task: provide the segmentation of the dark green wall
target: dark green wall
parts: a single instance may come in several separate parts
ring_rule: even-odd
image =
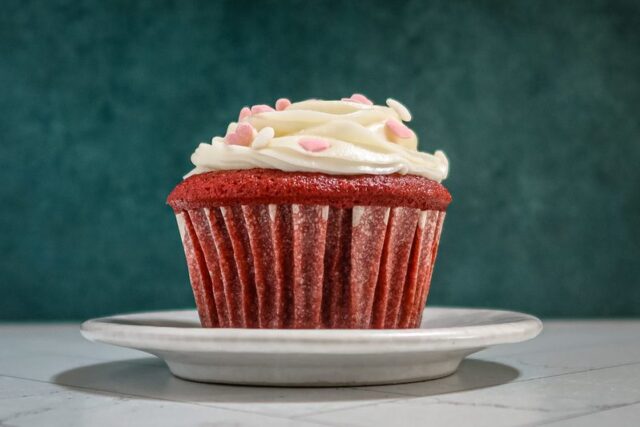
[[[174,218],[164,202],[169,191],[190,168],[189,156],[196,144],[222,132],[244,104],[269,103],[284,95],[296,100],[312,97],[335,98],[361,91],[381,104],[388,95],[403,101],[414,113],[413,125],[425,150],[444,149],[451,161],[451,177],[446,182],[454,197],[446,223],[430,301],[434,304],[507,307],[547,316],[627,316],[640,314],[640,2],[636,1],[396,1],[167,2],[163,1],[8,1],[0,6],[0,287],[0,319],[76,319],[116,312],[190,306],[192,299]]]

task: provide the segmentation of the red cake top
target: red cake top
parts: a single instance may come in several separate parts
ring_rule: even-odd
[[[424,210],[445,210],[451,201],[451,196],[443,185],[427,178],[413,175],[329,175],[320,173],[298,172],[285,172],[273,169],[238,170],[218,171],[194,175],[179,183],[168,197],[167,202],[176,211],[214,206],[269,204],[289,204],[326,205],[348,208],[355,206],[372,206],[409,207]]]

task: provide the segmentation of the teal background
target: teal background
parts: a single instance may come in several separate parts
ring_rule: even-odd
[[[244,104],[271,103],[283,95],[298,100],[310,97],[337,98],[361,91],[381,104],[389,95],[404,102],[414,113],[412,125],[421,138],[422,150],[444,149],[451,161],[451,176],[445,183],[455,198],[447,217],[430,299],[431,304],[504,307],[547,316],[637,316],[640,309],[640,1],[348,1],[190,2],[144,1],[3,1],[0,13],[0,170],[0,319],[78,319],[116,312],[193,306],[175,220],[165,202],[166,195],[190,168],[189,155],[198,143],[222,132]]]

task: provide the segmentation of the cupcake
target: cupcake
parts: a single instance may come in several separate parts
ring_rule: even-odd
[[[417,136],[404,124],[412,119],[409,112],[401,103],[389,98],[384,106],[375,105],[361,94],[338,100],[308,100],[294,103],[280,98],[273,108],[264,104],[242,108],[237,122],[230,123],[224,137],[214,137],[211,143],[201,143],[191,157],[195,167],[167,197],[178,223],[198,312],[203,327],[240,328],[294,328],[315,329],[338,328],[416,328],[420,323],[429,288],[446,209],[452,198],[441,182],[448,174],[448,160],[440,150],[432,154],[417,151]]]

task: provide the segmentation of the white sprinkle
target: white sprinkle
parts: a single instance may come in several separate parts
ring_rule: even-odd
[[[391,98],[386,99],[386,104],[391,108],[398,114],[402,121],[406,122],[410,122],[412,120],[412,116],[409,110],[402,104],[396,100]]]
[[[271,127],[264,127],[258,132],[253,141],[252,146],[253,149],[259,149],[265,147],[275,135],[274,129]]]

